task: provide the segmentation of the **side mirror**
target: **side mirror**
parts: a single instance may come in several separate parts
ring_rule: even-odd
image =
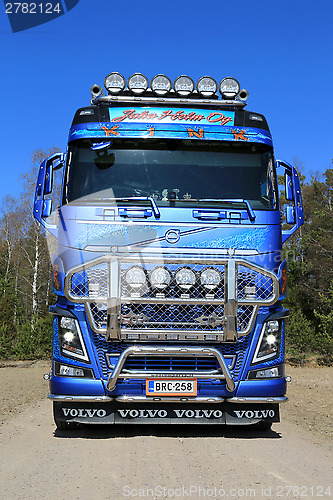
[[[286,223],[293,225],[290,229],[282,231],[282,243],[284,243],[288,238],[292,236],[295,232],[304,222],[303,208],[299,177],[298,173],[295,167],[284,161],[276,160],[276,165],[284,168],[285,172],[285,195],[287,200],[293,202],[293,206],[286,207]]]
[[[39,170],[35,194],[33,213],[34,217],[50,232],[55,236],[57,236],[57,226],[52,224],[48,224],[45,219],[51,215],[52,209],[52,200],[48,199],[45,200],[45,195],[52,193],[53,183],[53,171],[59,169],[65,165],[65,155],[62,153],[57,153],[42,162]]]
[[[42,218],[46,218],[50,216],[52,211],[52,200],[50,199],[46,199],[48,200],[44,200],[43,208],[42,213]]]
[[[51,164],[50,163],[47,167],[45,178],[44,190],[44,194],[47,195],[51,193],[53,188],[53,165]]]
[[[293,201],[293,192],[292,179],[288,172],[285,172],[285,194],[286,200],[291,201]]]
[[[294,207],[289,206],[287,207],[286,208],[286,220],[287,224],[292,224],[293,226],[296,222],[295,214],[295,210]]]

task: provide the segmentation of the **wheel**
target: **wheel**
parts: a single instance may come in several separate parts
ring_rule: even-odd
[[[263,431],[267,431],[271,429],[272,423],[273,422],[267,421],[261,421],[256,424],[253,425],[253,429],[256,430]]]
[[[57,407],[57,403],[55,402],[53,402],[53,415],[55,424],[57,428],[57,429],[61,430],[65,430],[65,431],[69,430],[76,429],[78,428],[79,424],[75,422],[59,420],[57,417],[57,413],[56,409]]]

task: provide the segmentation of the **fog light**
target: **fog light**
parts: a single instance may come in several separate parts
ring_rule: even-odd
[[[148,89],[149,83],[148,79],[143,74],[139,73],[134,73],[128,80],[127,85],[129,89],[134,94],[139,95],[137,94],[141,94],[144,92]]]
[[[211,290],[217,288],[221,281],[221,277],[220,272],[213,268],[207,268],[202,271],[200,275],[200,279],[201,285],[205,287],[206,289]]]
[[[151,88],[154,93],[158,95],[164,95],[171,91],[172,85],[171,81],[167,76],[163,75],[156,75],[151,81]]]
[[[108,75],[107,76],[104,81],[104,85],[107,91],[111,94],[117,94],[124,90],[126,84],[125,79],[121,74],[116,72],[113,72]]]
[[[55,362],[54,370],[54,374],[57,376],[74,377],[81,377],[90,378],[90,379],[94,378],[94,375],[92,370],[88,368],[78,367],[77,366],[62,364],[64,363]]]
[[[284,369],[283,365],[280,365],[266,369],[258,370],[253,370],[249,371],[247,378],[250,380],[263,379],[282,378],[283,377]]]
[[[219,89],[221,94],[223,98],[228,99],[233,99],[236,97],[240,90],[240,86],[238,81],[237,80],[233,78],[227,77],[222,80],[219,85]]]
[[[65,376],[69,376],[84,377],[84,370],[80,368],[73,367],[66,365],[60,365],[59,370],[59,375]]]
[[[174,82],[174,90],[181,96],[187,96],[193,92],[194,90],[194,84],[193,80],[189,77],[184,75],[180,75]]]
[[[153,270],[150,275],[150,281],[153,288],[162,289],[166,288],[170,283],[171,281],[171,275],[167,268],[162,267],[158,267],[154,269]]]
[[[190,289],[195,283],[196,279],[195,274],[191,269],[187,268],[181,268],[176,272],[175,276],[176,282],[179,287],[183,289]]]
[[[214,95],[217,91],[217,84],[216,82],[213,78],[205,76],[199,79],[197,83],[197,90],[202,96],[206,97],[210,97]]]
[[[125,276],[125,281],[130,287],[134,289],[138,289],[146,285],[146,277],[145,273],[141,267],[137,266],[133,266],[126,271]]]

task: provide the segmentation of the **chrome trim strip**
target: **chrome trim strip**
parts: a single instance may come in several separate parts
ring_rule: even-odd
[[[49,393],[48,398],[55,401],[72,402],[110,402],[114,400],[114,398],[107,396],[90,396],[78,395],[80,396],[74,395],[60,395],[50,394]]]
[[[125,403],[131,402],[135,403],[146,402],[150,403],[165,402],[190,403],[219,403],[224,402],[225,398],[221,397],[171,397],[173,396],[167,397],[131,396],[120,396],[115,398],[115,401]]]
[[[118,378],[136,378],[146,379],[147,375],[145,371],[141,371],[137,370],[135,376],[134,374],[129,377],[128,374],[122,373],[123,367],[128,356],[134,355],[137,356],[167,356],[176,355],[184,357],[189,357],[193,356],[202,357],[212,356],[216,357],[221,369],[223,375],[214,375],[215,379],[226,379],[226,387],[229,392],[233,392],[235,389],[235,383],[233,379],[228,366],[222,354],[216,348],[186,347],[176,347],[162,346],[155,347],[149,346],[145,347],[131,346],[126,349],[119,357],[118,361],[114,369],[110,374],[107,383],[107,388],[110,392],[113,391],[116,385]],[[212,378],[211,375],[204,375],[201,377],[199,373],[195,373],[195,378]],[[156,371],[154,375],[164,376],[164,373]]]
[[[105,355],[106,361],[108,368],[114,370],[115,366],[115,365],[110,362],[110,358],[117,358],[119,359],[120,354],[116,353],[106,353]],[[235,355],[225,355],[223,359],[227,359],[231,360],[231,364],[229,368],[229,370],[233,370],[235,366],[237,356]],[[213,375],[221,372],[218,370],[211,370],[207,371],[200,371],[200,375],[202,374]],[[175,370],[171,371],[165,371],[165,373],[170,373],[174,376],[178,373],[176,372],[182,373],[186,373],[186,370]],[[129,374],[137,372],[135,371],[137,370],[129,369],[123,369],[123,372]],[[146,370],[146,373],[150,375],[154,371],[150,370]],[[164,373],[164,371],[160,369],[159,373]],[[194,372],[188,372],[192,374]]]
[[[100,96],[91,100],[92,104],[109,104],[113,102],[127,103],[131,103],[131,105],[148,103],[149,104],[155,103],[159,104],[163,103],[168,104],[177,104],[181,105],[186,104],[200,104],[224,108],[222,107],[243,108],[248,104],[244,101],[235,100],[205,99],[188,98],[180,97],[157,97],[135,96],[131,95],[127,96],[123,95],[108,95],[106,96]]]
[[[87,245],[83,250],[94,252],[110,252],[111,246],[95,245]],[[180,249],[182,254],[207,254],[208,249],[186,248],[183,247]],[[127,254],[133,251],[136,252],[142,251],[143,247],[139,246],[134,246],[130,247],[124,247],[126,248],[118,247],[117,250],[118,253]],[[235,249],[235,255],[243,256],[254,255],[258,255],[259,253],[257,250]],[[161,247],[157,248],[151,247],[148,244],[145,248],[145,250],[152,254],[156,253],[161,254]],[[216,255],[228,255],[228,249],[210,249]],[[95,223],[104,223],[104,221],[98,221]],[[170,224],[164,224],[168,226]]]
[[[280,403],[287,402],[289,397],[283,396],[279,397],[238,397],[226,398],[226,402],[237,403]]]

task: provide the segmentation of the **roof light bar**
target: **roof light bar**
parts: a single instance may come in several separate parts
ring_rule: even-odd
[[[230,77],[227,77],[222,80],[221,81],[219,85],[219,90],[222,96],[222,98],[229,99],[235,99],[238,94],[240,90],[240,86],[239,82],[235,79]]]
[[[154,77],[151,81],[151,88],[154,93],[159,96],[164,95],[171,91],[172,87],[172,82],[167,76],[160,74]]]
[[[218,89],[222,97],[223,104],[241,107],[247,106],[245,102],[249,95],[248,91],[240,88],[239,82],[235,78],[229,77],[223,78],[218,85],[215,79],[209,76],[203,76],[199,78],[195,86],[194,81],[188,75],[181,75],[175,79],[173,85],[169,77],[163,74],[159,74],[152,78],[149,87],[149,81],[147,77],[141,73],[135,73],[128,78],[126,87],[126,79],[119,72],[112,72],[104,79],[104,84],[109,96],[103,97],[103,90],[96,84],[91,87],[92,102],[100,103],[109,101],[113,99],[125,101],[131,101],[131,94],[141,99],[145,98],[149,102],[165,97],[168,100],[176,102],[181,98],[186,98],[195,99],[197,103],[202,102],[207,99],[212,103],[219,105],[218,94]],[[234,103],[226,101],[235,101]]]
[[[133,94],[138,95],[143,93],[148,89],[149,85],[149,81],[148,81],[147,77],[140,73],[136,73],[129,77],[129,78],[127,82],[127,85],[129,89]]]
[[[196,86],[198,92],[204,97],[210,97],[216,94],[217,90],[217,82],[212,78],[208,76],[204,76],[199,79]]]
[[[189,77],[185,75],[180,75],[174,82],[174,89],[178,95],[183,96],[187,96],[193,92],[194,90],[194,84],[193,80]]]
[[[104,85],[109,94],[117,94],[121,92],[125,88],[126,84],[125,78],[119,73],[115,72],[113,72],[106,76],[106,77],[104,81]]]

